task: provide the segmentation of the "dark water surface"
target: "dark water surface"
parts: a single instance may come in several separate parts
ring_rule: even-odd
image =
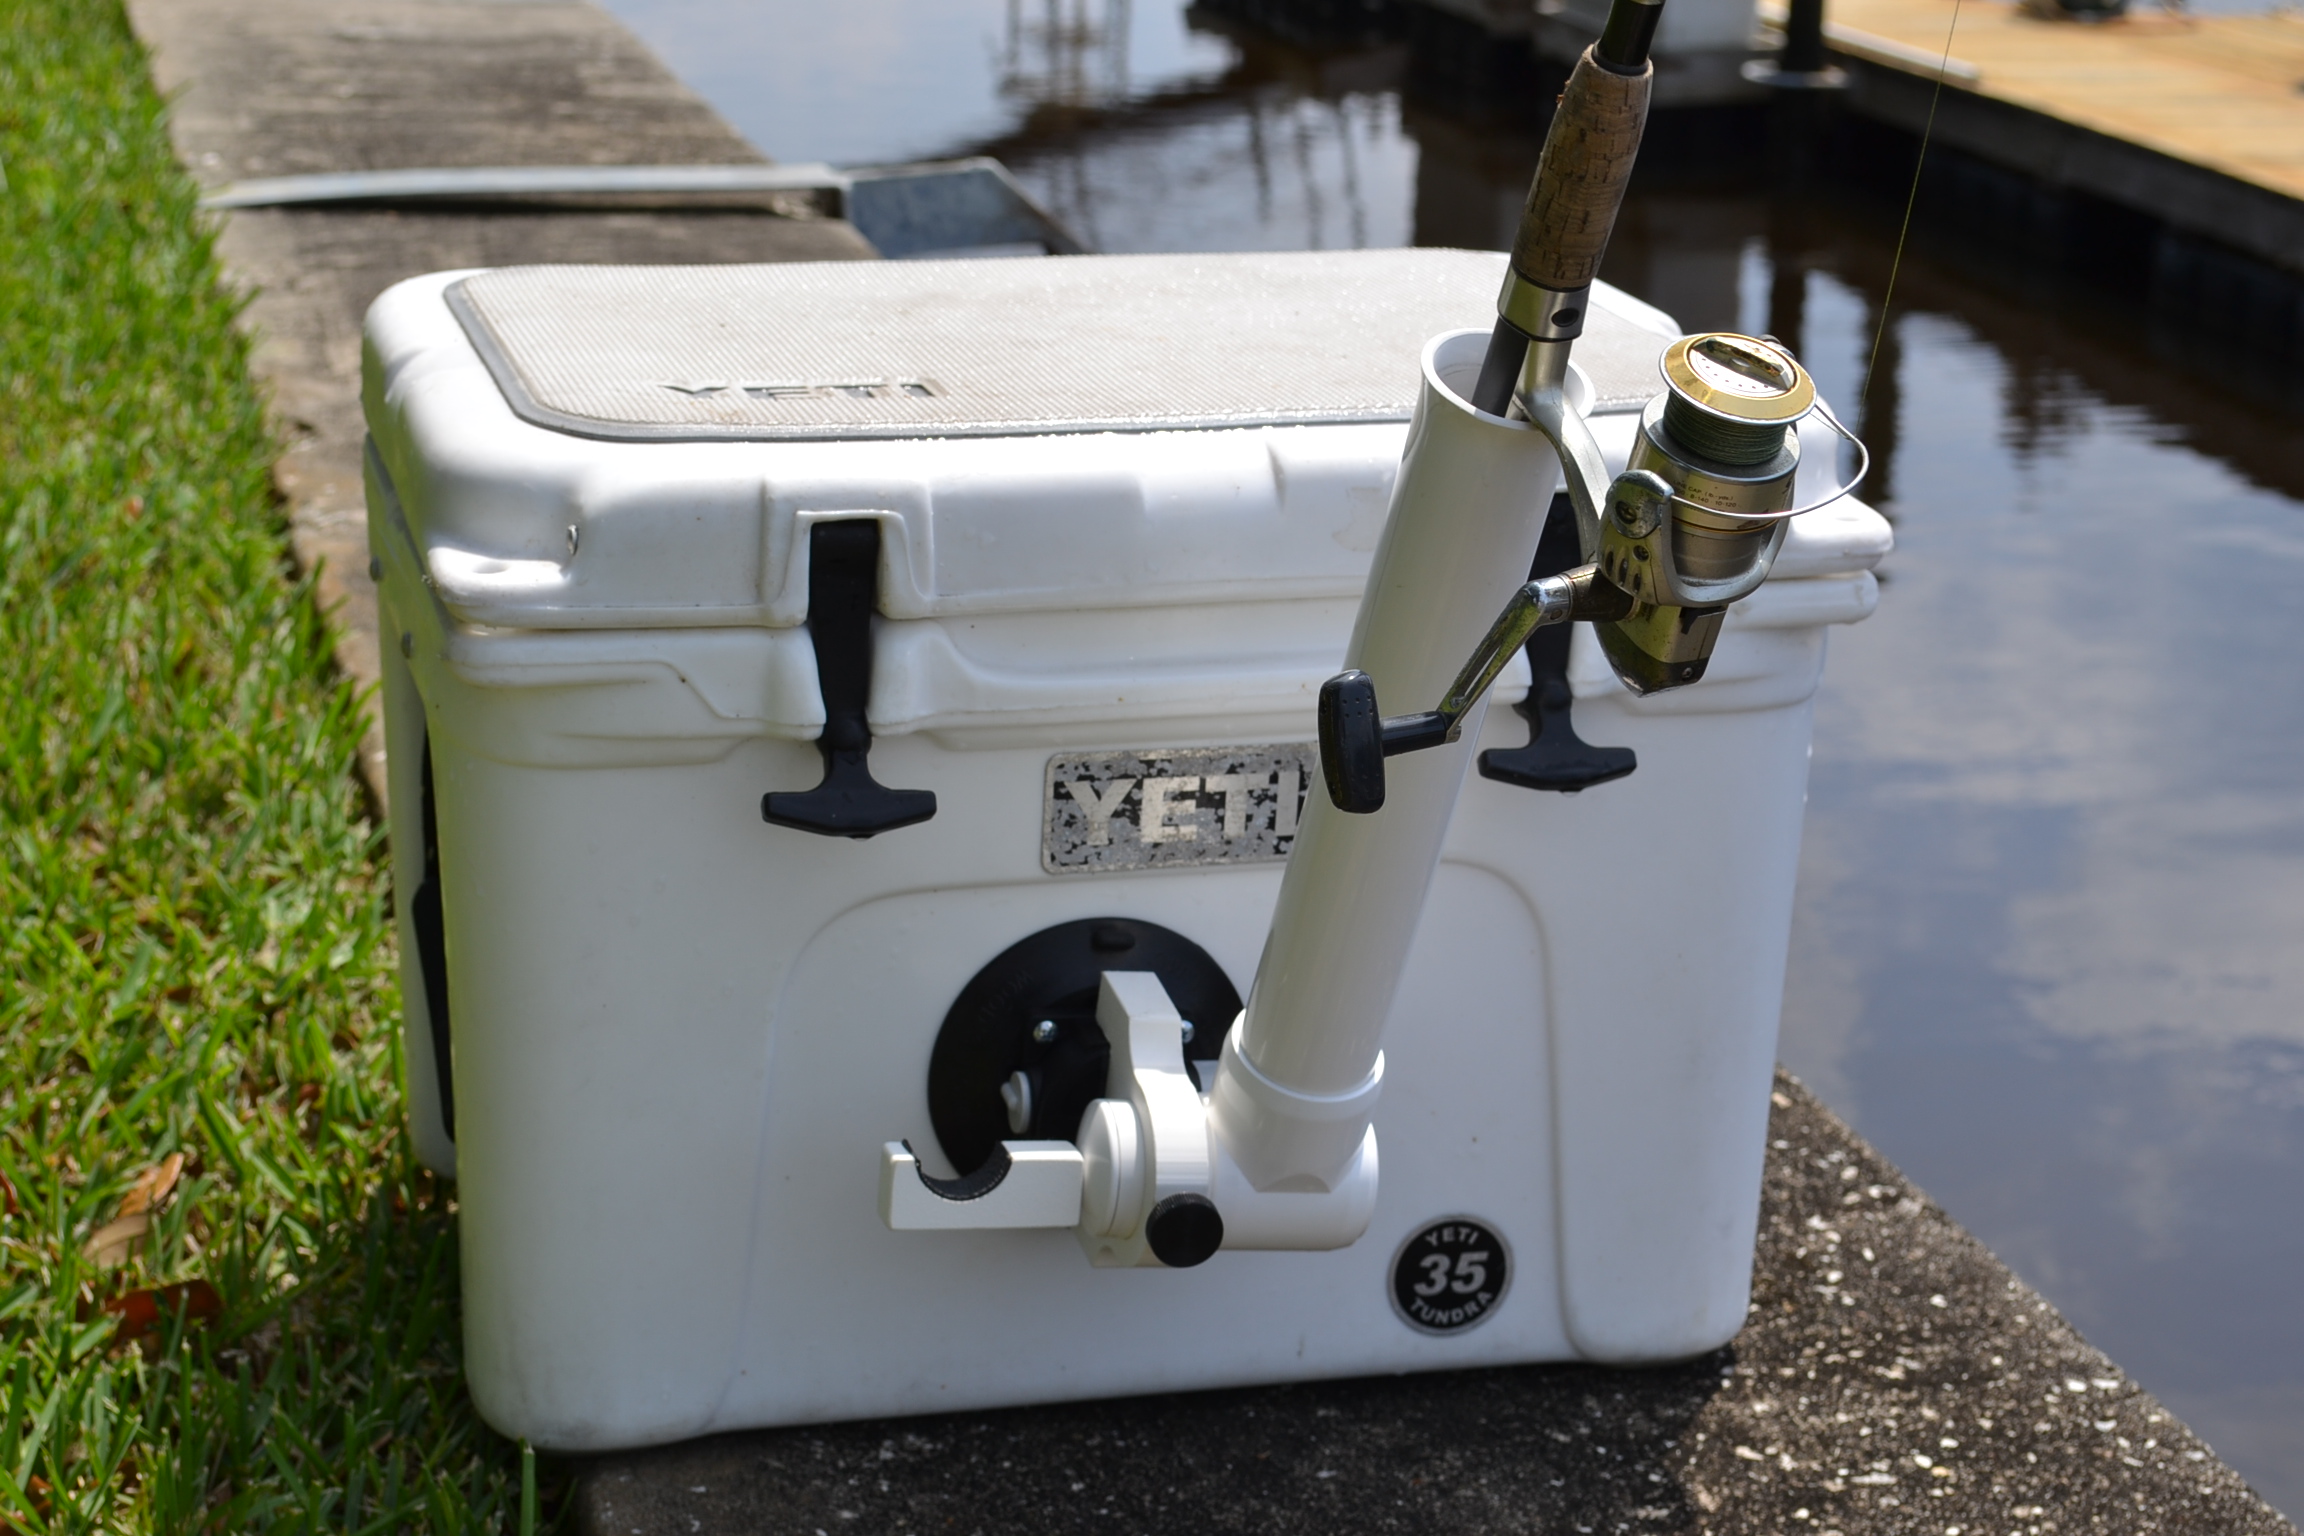
[[[1795,343],[1884,460],[1866,492],[1899,530],[1876,617],[1837,634],[1822,695],[1782,1048],[1785,1061],[2285,1509],[2304,1513],[2304,750],[2304,414],[2262,403],[2247,365],[1992,252],[1989,231],[1932,229],[1925,201],[1869,387],[1865,370],[1894,251],[1897,207],[1835,187],[1773,193],[1755,176],[1687,169],[1699,126],[1628,208],[1607,275],[1690,325],[1769,329]],[[749,137],[777,158],[857,162],[982,151],[1000,154],[1048,205],[1103,251],[1506,244],[1536,149],[1532,130],[1482,115],[1474,86],[1431,74],[1403,43],[1299,51],[1168,0],[746,0],[611,0],[614,8]]]

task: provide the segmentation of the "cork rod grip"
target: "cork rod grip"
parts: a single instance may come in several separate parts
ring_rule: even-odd
[[[1513,267],[1527,280],[1554,291],[1574,291],[1589,285],[1597,275],[1636,158],[1649,105],[1653,67],[1644,62],[1638,74],[1621,74],[1601,65],[1588,47],[1574,68],[1546,138],[1511,257]]]

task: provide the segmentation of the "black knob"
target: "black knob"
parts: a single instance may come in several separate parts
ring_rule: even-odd
[[[1317,711],[1322,769],[1331,800],[1341,812],[1369,815],[1382,807],[1386,798],[1384,758],[1446,745],[1453,741],[1454,718],[1435,710],[1388,718],[1380,716],[1372,679],[1364,672],[1354,668],[1331,677],[1322,685]]]
[[[1366,672],[1354,668],[1331,677],[1320,687],[1317,709],[1321,764],[1330,799],[1340,811],[1369,815],[1382,807],[1385,796],[1383,725],[1378,709],[1373,681]]]
[[[1147,1220],[1147,1239],[1153,1254],[1167,1267],[1186,1268],[1202,1264],[1220,1248],[1223,1237],[1223,1219],[1213,1202],[1198,1193],[1183,1193],[1169,1196],[1157,1202]]]

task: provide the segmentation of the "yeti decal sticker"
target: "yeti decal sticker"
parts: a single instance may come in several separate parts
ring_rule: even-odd
[[[1410,1236],[1397,1252],[1391,1267],[1389,1287],[1394,1310],[1409,1327],[1432,1334],[1450,1334],[1470,1328],[1490,1315],[1503,1300],[1510,1283],[1510,1253],[1500,1234],[1483,1222],[1460,1216],[1434,1221]]]
[[[1042,864],[1052,874],[1283,859],[1293,845],[1306,793],[1318,777],[1316,747],[1307,744],[1059,755],[1048,760],[1044,787]]]

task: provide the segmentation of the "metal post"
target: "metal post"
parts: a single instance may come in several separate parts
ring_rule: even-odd
[[[1843,89],[1847,82],[1846,72],[1828,63],[1824,19],[1824,0],[1789,0],[1783,43],[1776,60],[1752,59],[1741,68],[1746,79],[1775,90],[1807,91]]]
[[[1826,67],[1823,0],[1790,0],[1783,46],[1778,59],[1779,73],[1811,75],[1821,73]]]

